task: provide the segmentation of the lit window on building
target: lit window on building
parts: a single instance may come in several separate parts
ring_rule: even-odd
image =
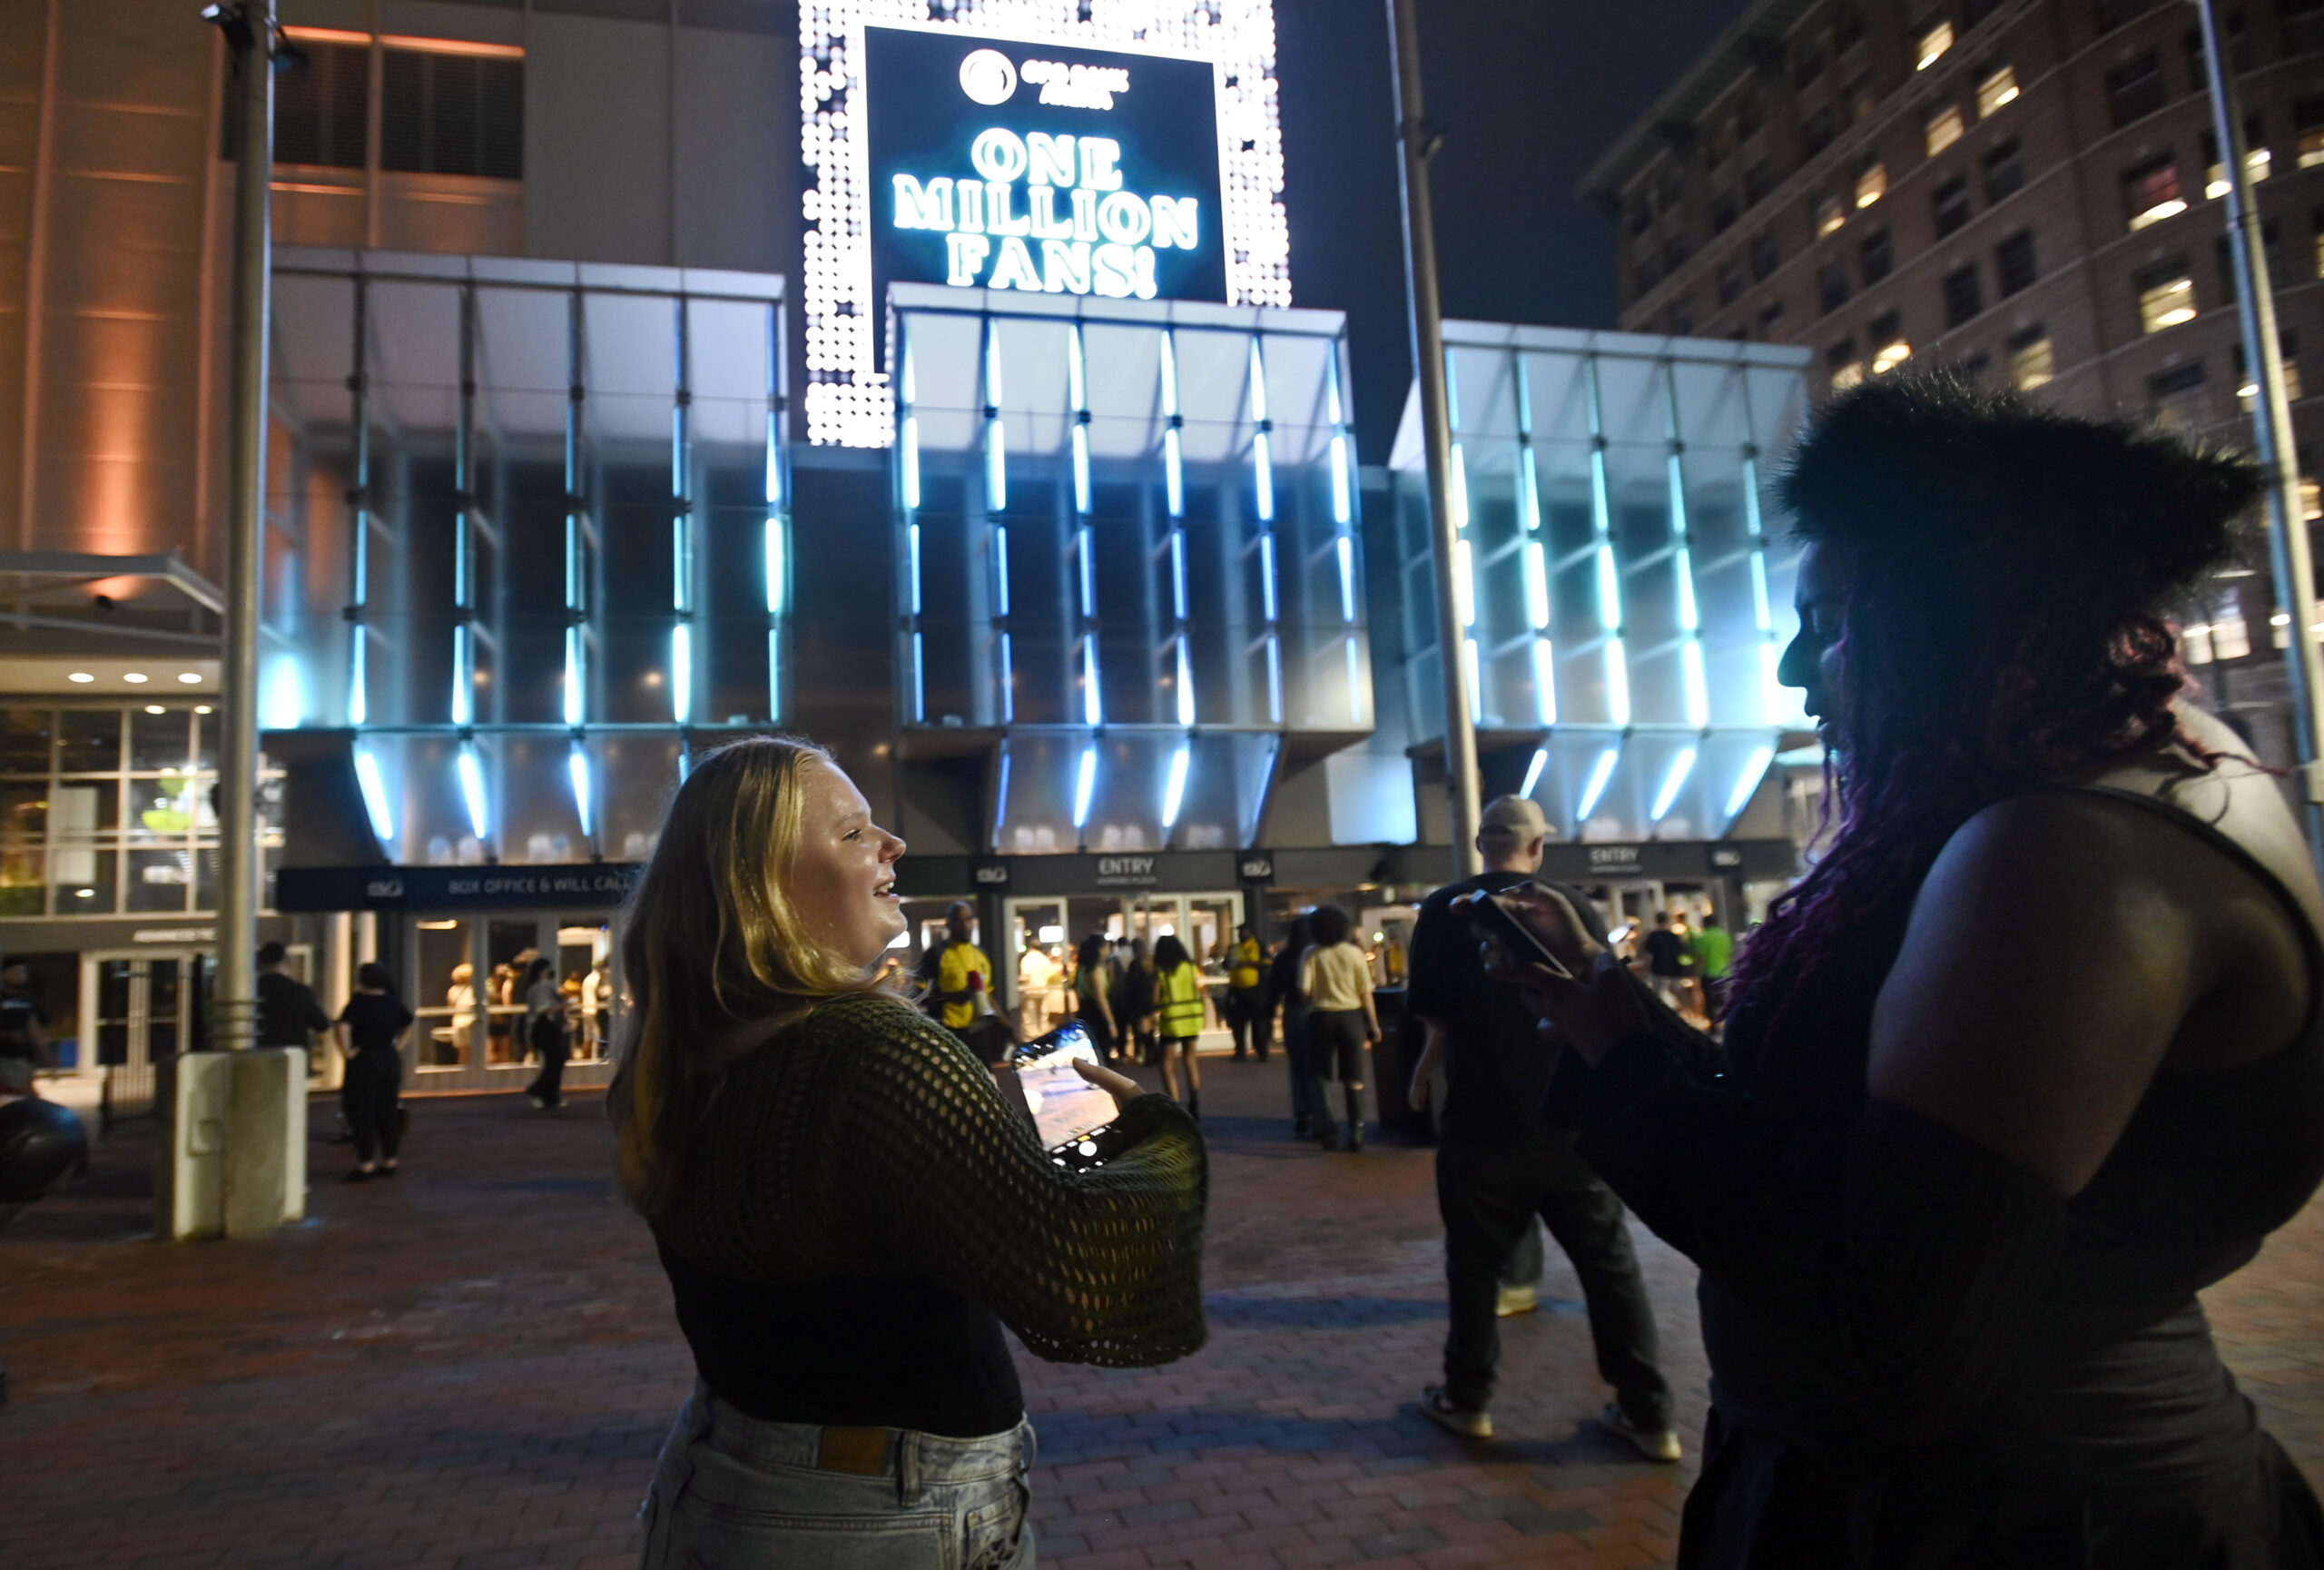
[[[2142,271],[2136,279],[2142,331],[2149,334],[2191,321],[2198,314],[2192,281],[2183,259]]]
[[[1846,206],[1837,193],[1827,192],[1816,197],[1813,211],[1813,218],[1816,235],[1820,238],[1834,232],[1844,225],[1847,212]]]
[[[2302,99],[2295,104],[2294,115],[2297,131],[2297,164],[2304,169],[2324,163],[2324,97]]]
[[[2304,396],[2298,356],[2298,341],[2296,333],[2287,331],[2280,333],[2279,343],[2287,401],[2297,402]],[[2240,408],[2246,413],[2253,412],[2259,391],[2257,380],[2249,368],[2242,344],[2233,346],[2234,362],[2238,378],[2238,397]]]
[[[1885,374],[1910,358],[1912,351],[1903,333],[1900,312],[1893,310],[1875,318],[1870,327],[1870,341],[1876,347],[1870,368],[1875,375]]]
[[[1995,68],[1979,82],[1977,88],[1977,105],[1980,117],[1989,116],[2016,99],[2020,92],[2012,65],[2003,64]]]
[[[1884,163],[1875,160],[1858,173],[1855,186],[1855,204],[1859,209],[1868,207],[1880,199],[1887,190],[1887,180]]]
[[[2011,382],[2021,391],[2033,391],[2049,383],[2054,378],[2054,353],[2053,342],[2043,328],[2037,325],[2012,336],[2006,345]]]
[[[2264,182],[2271,173],[2271,151],[2261,143],[2259,120],[2255,117],[2247,122],[2245,136],[2245,178],[2247,185]],[[2220,151],[2215,134],[2206,131],[2202,139],[2206,168],[2205,198],[2211,201],[2223,198],[2229,191],[2226,163]]]
[[[2197,622],[2185,625],[2179,632],[2183,662],[2189,666],[2206,665],[2215,659],[2211,626],[2207,623]]]
[[[1966,129],[1960,107],[1955,104],[1946,104],[1931,110],[1925,122],[1925,143],[1926,154],[1934,157],[1961,139]]]
[[[2304,522],[2314,522],[2324,518],[2324,489],[2314,478],[2303,474],[2299,482],[2298,489]]]
[[[1940,19],[1919,34],[1916,47],[1916,70],[1925,70],[1950,51],[1955,42],[1955,34],[1951,20]]]
[[[1865,378],[1865,368],[1857,354],[1854,338],[1848,338],[1833,346],[1826,354],[1830,389],[1837,392],[1859,385]]]
[[[2034,236],[2030,230],[2022,230],[2007,238],[1995,247],[1995,259],[1998,296],[2004,298],[2021,291],[2036,281],[2038,274]]]
[[[2324,222],[2319,222],[2313,242],[2316,276],[2320,279],[2324,279]]]
[[[2188,205],[2182,194],[2178,169],[2170,154],[2164,153],[2126,172],[2121,178],[2128,228],[2133,232],[2185,212]]]

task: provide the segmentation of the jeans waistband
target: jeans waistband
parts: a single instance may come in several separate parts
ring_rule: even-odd
[[[966,1438],[935,1435],[909,1429],[846,1427],[772,1421],[753,1417],[716,1397],[706,1385],[697,1382],[691,1405],[694,1438],[740,1460],[759,1464],[835,1470],[862,1476],[896,1477],[911,1495],[926,1486],[971,1482],[1030,1467],[1034,1452],[1034,1433],[1029,1418],[1009,1431]]]

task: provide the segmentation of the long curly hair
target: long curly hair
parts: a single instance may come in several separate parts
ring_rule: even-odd
[[[2014,791],[2178,739],[2172,704],[2185,684],[2174,633],[2161,613],[2175,594],[2230,553],[2235,525],[2260,492],[2258,470],[2241,457],[2200,450],[2156,430],[2068,416],[1942,369],[1905,369],[1837,398],[1812,418],[1779,484],[1798,539],[1837,558],[1846,595],[1838,637],[1838,760],[1827,763],[1827,847],[1806,878],[1778,899],[1736,963],[1734,1012],[1768,1011],[1768,1028],[1826,961],[1863,943],[1899,940],[1912,897],[1946,841],[1977,810]]]

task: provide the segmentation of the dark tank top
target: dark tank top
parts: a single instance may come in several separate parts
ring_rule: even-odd
[[[2006,1471],[2061,1486],[2184,1486],[2244,1463],[2257,1437],[2256,1418],[2219,1360],[2195,1294],[2250,1262],[2269,1233],[2294,1218],[2324,1179],[2324,947],[2308,913],[2283,883],[2236,839],[2162,795],[2103,785],[2075,785],[2162,815],[2250,872],[2293,916],[2311,982],[2308,1020],[2290,1044],[2268,1057],[2224,1070],[2158,1071],[2095,1178],[2068,1203],[2061,1255],[2042,1297],[2019,1329],[2002,1393],[1958,1442]],[[1739,1088],[1807,1110],[1802,1131],[1826,1130],[1835,1168],[1865,1095],[1873,1006],[1904,939],[1905,909],[1794,993],[1815,1002],[1776,1021],[1745,1012],[1729,1022],[1727,1056]],[[1817,1450],[1873,1437],[1849,1434],[1838,1368],[1816,1331],[1726,1289],[1707,1271],[1698,1289],[1716,1400],[1732,1420]]]

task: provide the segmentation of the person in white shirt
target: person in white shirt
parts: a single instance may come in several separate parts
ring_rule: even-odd
[[[1346,1149],[1361,1152],[1364,1142],[1364,1101],[1365,1045],[1380,1039],[1370,960],[1351,939],[1353,921],[1343,908],[1328,903],[1318,906],[1309,919],[1313,943],[1301,963],[1301,985],[1308,999],[1310,1100],[1319,1140],[1327,1150],[1342,1148],[1337,1126],[1329,1114],[1320,1081],[1335,1075],[1343,1083],[1348,1122]]]

